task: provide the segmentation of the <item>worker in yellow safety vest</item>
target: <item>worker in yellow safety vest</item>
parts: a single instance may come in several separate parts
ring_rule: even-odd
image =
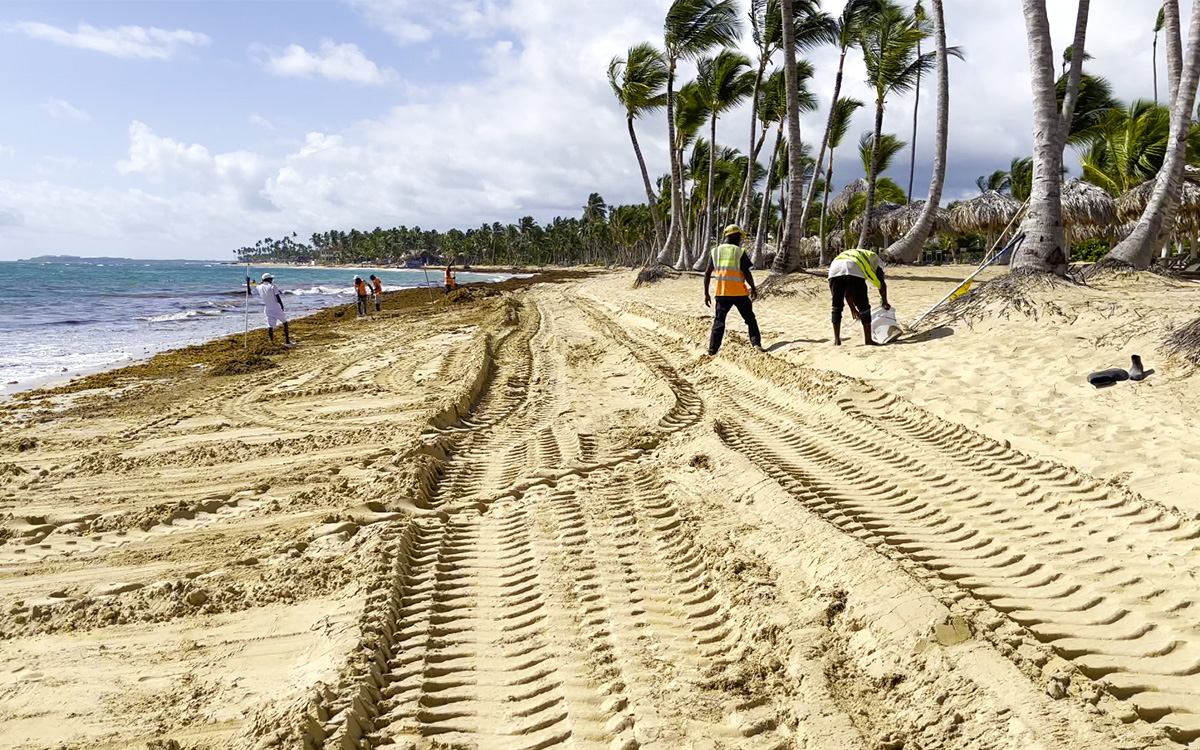
[[[751,301],[757,298],[757,291],[751,272],[752,265],[748,254],[742,246],[743,236],[742,229],[732,224],[726,227],[723,234],[725,242],[710,250],[704,281],[705,305],[711,307],[710,282],[716,276],[716,304],[709,346],[709,355],[715,355],[720,348],[725,330],[726,319],[731,308],[736,307],[747,325],[750,342],[757,349],[762,350],[760,332]]]
[[[848,303],[853,317],[861,322],[864,332],[864,344],[870,346],[879,345],[873,340],[871,325],[871,310],[867,286],[868,281],[880,291],[882,309],[890,310],[883,264],[878,255],[873,251],[862,249],[850,249],[840,254],[831,262],[828,275],[832,298],[832,320],[835,347],[841,345],[841,323],[844,306]]]

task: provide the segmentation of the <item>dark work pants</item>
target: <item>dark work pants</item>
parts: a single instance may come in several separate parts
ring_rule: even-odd
[[[357,312],[359,316],[363,316],[367,314],[368,310],[367,305],[368,296],[364,295],[357,295]]]
[[[753,309],[752,302],[748,296],[716,296],[715,301],[715,314],[710,339],[709,353],[714,355],[718,352],[724,336],[726,319],[732,307],[736,307],[741,316],[747,325],[749,338],[753,346],[761,346],[761,339],[758,324]]]
[[[869,324],[870,320],[870,305],[866,280],[855,276],[844,275],[835,277],[829,279],[832,298],[832,321],[835,326],[840,325],[845,305],[845,295],[849,294],[860,314],[860,320]]]

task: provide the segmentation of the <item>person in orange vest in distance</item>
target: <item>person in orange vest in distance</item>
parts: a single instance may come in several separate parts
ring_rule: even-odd
[[[356,275],[354,278],[354,286],[357,297],[357,311],[359,317],[366,316],[367,310],[368,287],[365,281],[361,277]]]
[[[445,285],[444,290],[447,295],[457,287],[456,282],[452,270],[452,264],[447,264],[445,271]]]
[[[726,319],[731,308],[736,307],[747,325],[750,342],[758,350],[762,351],[760,330],[753,310],[752,301],[757,298],[757,291],[751,272],[752,265],[748,254],[742,246],[743,236],[742,230],[736,225],[731,224],[724,229],[725,242],[711,250],[704,280],[705,305],[711,307],[710,282],[714,275],[717,279],[716,292],[716,305],[709,346],[709,355],[715,355],[719,350],[724,336]]]
[[[373,294],[376,312],[380,312],[380,299],[382,292],[382,281],[373,274],[369,277],[373,286]]]

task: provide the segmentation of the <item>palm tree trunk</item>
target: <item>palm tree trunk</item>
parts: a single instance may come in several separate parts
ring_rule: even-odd
[[[783,136],[783,123],[780,122],[777,132],[777,137],[770,157],[757,229],[755,239],[753,259],[755,269],[761,269],[763,265],[763,246],[765,242],[769,220],[769,209],[771,205],[772,181]]]
[[[627,121],[630,138],[636,155],[644,182],[648,203],[654,224],[655,234],[657,243],[661,246],[664,240],[662,224],[656,211],[657,199],[650,179],[642,152],[636,135],[633,115],[628,115]]]
[[[819,265],[824,266],[828,261],[826,226],[826,220],[829,197],[833,174],[835,149],[831,148],[829,154],[829,165],[823,195],[819,226],[819,230],[821,246],[820,252]]]
[[[750,110],[750,140],[751,154],[748,162],[746,178],[739,200],[737,215],[739,225],[749,224],[753,197],[753,177],[758,151],[754,146],[756,138],[757,126],[757,116],[761,86],[768,59],[760,54],[759,64],[754,85]]]
[[[1056,67],[1044,0],[1022,0],[1027,32],[1033,94],[1034,134],[1034,166],[1029,207],[1020,229],[1027,235],[1010,266],[1010,271],[1050,273],[1064,277],[1068,265],[1069,251],[1065,250],[1061,206],[1061,172],[1066,139],[1078,94],[1090,0],[1079,0],[1073,55],[1063,108],[1059,111],[1056,94]]]
[[[788,178],[789,189],[787,223],[773,266],[775,272],[792,272],[798,264],[799,254],[798,246],[801,235],[800,217],[802,212],[803,190],[802,142],[801,137],[797,67],[795,43],[795,17],[793,0],[782,0],[783,41],[785,62],[784,72],[787,106],[789,173]]]
[[[677,136],[674,113],[675,105],[675,94],[674,85],[676,62],[672,59],[670,63],[667,84],[667,99],[668,143],[671,165],[671,219],[668,233],[659,257],[660,263],[669,264],[674,256],[675,245],[679,243],[679,238],[682,232],[682,203],[681,168],[675,157]]]
[[[1155,104],[1157,105],[1159,100],[1158,95],[1157,64],[1157,45],[1158,33],[1156,30],[1154,37],[1152,47],[1153,75],[1153,87]]]
[[[910,147],[910,177],[908,183],[907,196],[909,201],[912,202],[912,195],[915,173],[915,168],[916,152],[918,132],[918,119],[921,83],[921,76],[918,69],[914,94],[915,95],[913,111],[913,132]],[[919,39],[916,48],[918,60],[921,56],[921,45]]]
[[[876,106],[876,113],[872,146],[870,167],[863,218],[863,227],[858,240],[858,247],[868,248],[871,240],[872,232],[872,221],[874,209],[878,163],[878,153],[883,126],[884,104],[882,97],[877,97]]]
[[[1194,3],[1188,41],[1187,62],[1176,88],[1176,96],[1171,105],[1171,129],[1164,163],[1159,172],[1153,193],[1134,231],[1106,257],[1110,260],[1139,269],[1148,268],[1157,252],[1161,250],[1173,230],[1186,162],[1187,138],[1191,125],[1191,116],[1200,82],[1200,2]],[[1168,0],[1164,5],[1167,28],[1168,60],[1172,57],[1172,30],[1179,30],[1179,11],[1178,0]]]
[[[1166,48],[1168,91],[1168,107],[1173,107],[1178,94],[1178,87],[1182,73],[1183,65],[1183,47],[1181,34],[1179,10],[1177,2],[1163,2],[1164,18],[1164,34],[1166,38]],[[1171,10],[1167,10],[1169,5],[1174,6]]]
[[[717,123],[718,117],[715,110],[711,114],[711,125],[709,171],[707,183],[706,208],[704,231],[700,245],[706,247],[712,236],[712,216],[714,204],[713,192],[714,188],[715,170],[717,148],[716,141]]]
[[[934,167],[928,199],[918,220],[903,238],[888,248],[886,255],[889,260],[911,263],[918,259],[931,232],[935,215],[940,203],[945,178],[948,132],[949,103],[948,65],[942,0],[931,0],[931,10],[934,16],[937,63],[937,123]],[[910,200],[912,178],[910,172]]]
[[[838,69],[836,74],[834,87],[825,132],[819,147],[817,159],[813,175],[820,174],[827,146],[835,119],[835,108],[839,98],[843,80],[843,72],[847,49],[843,48],[840,56]],[[802,230],[807,227],[809,211],[813,201],[817,181],[814,177],[809,189],[802,212],[800,222]],[[825,244],[822,240],[822,249]]]

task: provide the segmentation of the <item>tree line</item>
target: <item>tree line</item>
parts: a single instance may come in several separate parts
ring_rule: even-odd
[[[515,224],[482,224],[478,229],[440,231],[403,226],[387,229],[378,227],[368,232],[357,230],[313,233],[306,244],[293,233],[277,239],[268,237],[234,251],[240,262],[275,262],[344,265],[402,265],[407,263],[516,266],[575,265],[607,265],[634,266],[644,264],[656,251],[651,210],[644,204],[609,207],[600,194],[592,193],[578,218],[557,218],[543,226],[528,215]]]

